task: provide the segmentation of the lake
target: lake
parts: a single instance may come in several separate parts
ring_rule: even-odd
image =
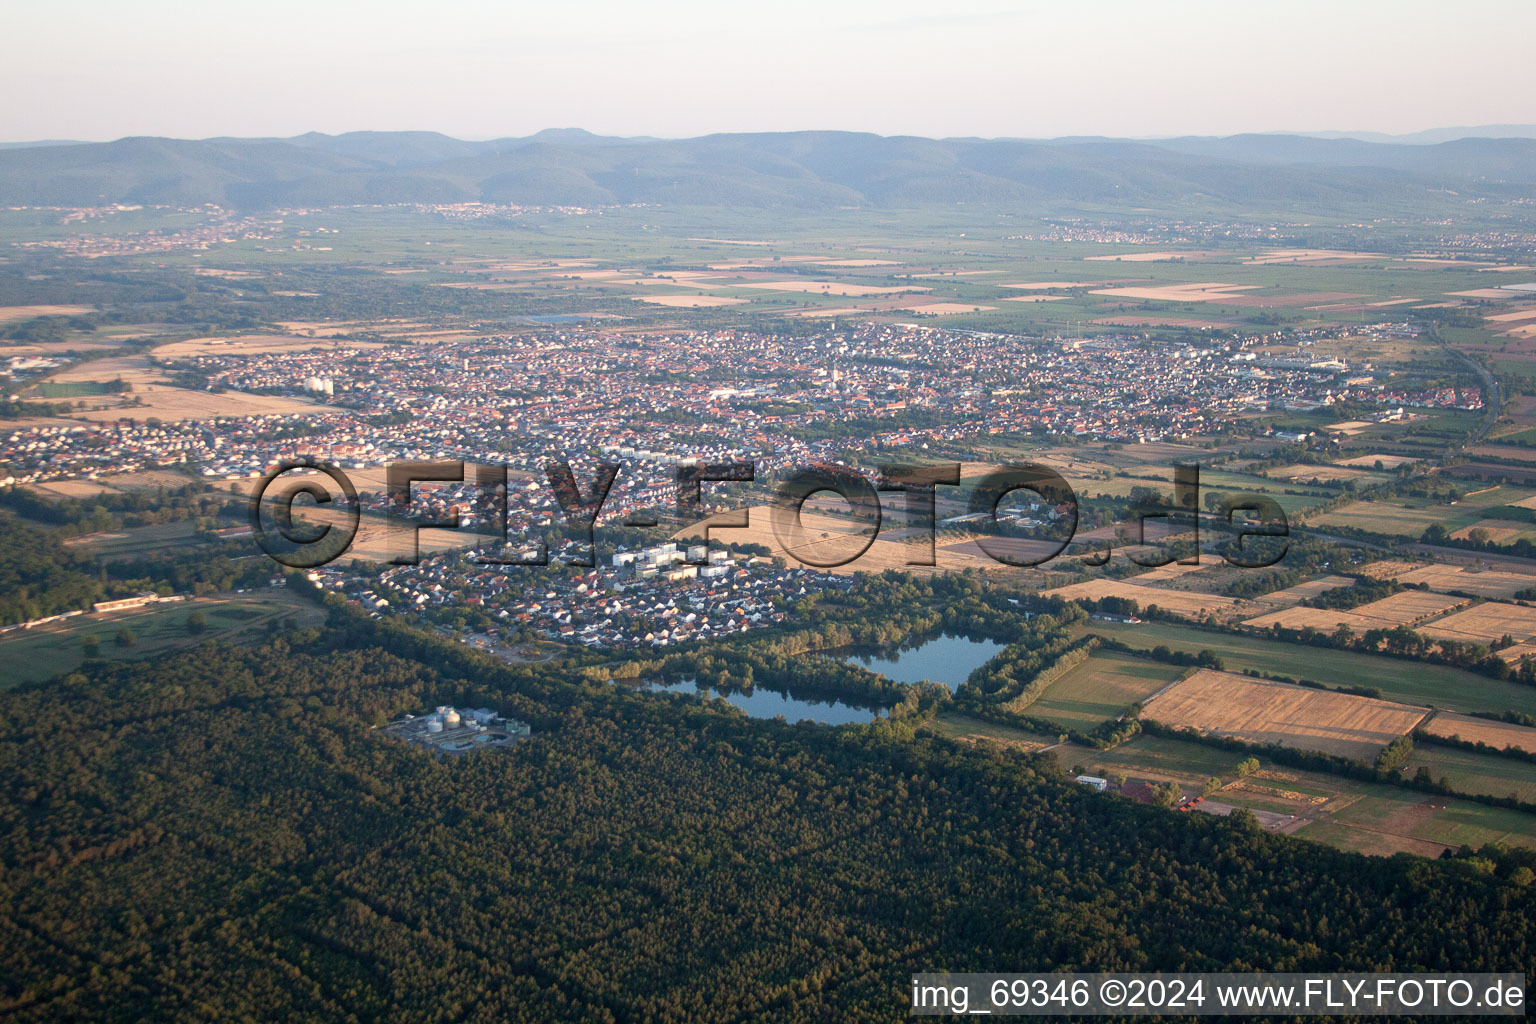
[[[990,640],[977,640],[946,634],[928,640],[894,649],[847,651],[841,653],[845,661],[863,666],[896,682],[909,684],[927,680],[944,684],[953,691],[965,682],[970,673],[1004,649],[1006,644]]]

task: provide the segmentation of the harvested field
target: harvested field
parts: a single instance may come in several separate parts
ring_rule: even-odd
[[[169,379],[165,371],[143,356],[113,356],[104,358],[92,359],[66,366],[50,376],[49,383],[90,382],[102,382],[120,380],[129,385],[164,382]]]
[[[944,315],[993,310],[998,307],[985,305],[972,305],[954,302],[938,302],[906,307],[901,307],[908,311],[923,315]]]
[[[1263,680],[1204,668],[1147,702],[1142,716],[1168,726],[1260,744],[1275,744],[1369,761],[1391,741],[1411,731],[1425,715],[1425,709],[1375,699]]]
[[[717,296],[667,295],[636,296],[636,301],[677,308],[696,308],[730,306],[749,302],[747,299]]]
[[[1482,288],[1446,293],[1452,296],[1483,299],[1514,299],[1524,297],[1524,293],[1503,288]]]
[[[1404,464],[1416,463],[1420,460],[1414,457],[1383,454],[1359,455],[1349,459],[1339,460],[1335,465],[1373,469],[1379,462],[1384,469],[1393,470]]]
[[[795,553],[789,551],[774,530],[770,505],[759,505],[748,508],[748,526],[741,528],[716,525],[727,516],[739,516],[742,510],[719,515],[678,532],[676,538],[702,539],[706,527],[714,525],[713,538],[717,544],[747,543],[763,545],[792,566],[806,564],[796,553],[818,562],[828,562],[847,557],[862,548],[868,533],[865,523],[814,511],[815,498],[806,505],[797,530],[791,529],[788,544]],[[878,572],[891,568],[913,572],[953,571],[966,568],[995,569],[1011,568],[989,558],[973,545],[939,546],[936,553],[937,568],[907,565],[908,560],[919,555],[918,545],[910,546],[903,541],[878,537],[863,553],[846,564],[826,569],[835,573]]]
[[[1485,602],[1471,608],[1452,614],[1420,627],[1418,631],[1424,635],[1433,638],[1490,644],[1507,635],[1518,641],[1536,640],[1536,608],[1493,602]]]
[[[359,529],[350,545],[337,561],[338,566],[348,564],[353,558],[383,564],[410,552],[410,533],[383,516],[366,513],[359,517]],[[423,556],[485,544],[490,540],[486,535],[474,533],[467,529],[460,530],[424,528],[419,531],[419,552]],[[295,519],[307,523],[331,525],[345,530],[346,516],[341,510],[327,507],[321,508],[311,506],[294,508]]]
[[[1198,253],[1166,252],[1140,252],[1112,255],[1085,256],[1084,261],[1147,262],[1155,262],[1177,260],[1202,255]]]
[[[158,385],[141,389],[136,386],[132,394],[142,400],[142,404],[131,406],[115,406],[71,413],[72,417],[100,421],[112,421],[128,417],[140,422],[152,417],[167,421],[307,412],[321,407],[306,401],[278,396],[254,395],[231,391],[217,394]]]
[[[146,470],[135,473],[109,475],[94,479],[58,480],[29,485],[28,489],[45,497],[77,498],[94,496],[107,493],[123,493],[139,490],[149,490],[161,488],[175,490],[193,483],[192,478],[170,470]]]
[[[1536,643],[1518,643],[1509,647],[1503,648],[1495,652],[1495,656],[1507,664],[1516,665],[1524,659],[1536,654]]]
[[[1243,262],[1252,265],[1268,265],[1290,263],[1324,263],[1353,262],[1385,258],[1380,254],[1349,251],[1314,249],[1278,249],[1267,250],[1260,255],[1249,258]]]
[[[1471,743],[1483,743],[1500,750],[1512,748],[1536,754],[1536,729],[1505,722],[1451,713],[1440,713],[1422,726],[1423,731],[1435,736],[1456,737]]]
[[[1055,597],[1065,600],[1098,600],[1109,596],[1133,600],[1143,609],[1155,605],[1161,609],[1178,614],[1193,617],[1209,612],[1216,614],[1230,611],[1240,604],[1237,600],[1226,596],[1162,589],[1121,580],[1094,579],[1043,592],[1045,596]]]
[[[1238,296],[1227,301],[1229,305],[1245,307],[1270,308],[1306,307],[1313,310],[1322,310],[1339,308],[1334,304],[1347,300],[1369,297],[1359,293],[1333,292],[1316,292],[1284,295],[1258,296]],[[1360,307],[1353,303],[1349,303],[1348,308],[1354,309]]]
[[[1492,323],[1505,323],[1530,319],[1536,319],[1536,308],[1528,308],[1510,312],[1485,316],[1485,321]]]
[[[1509,460],[1513,462],[1528,463],[1536,463],[1536,451],[1513,445],[1502,445],[1486,444],[1474,446],[1468,449],[1469,454],[1476,456]],[[1511,504],[1520,504],[1517,500]]]
[[[1134,315],[1097,318],[1090,322],[1101,325],[1112,326],[1190,327],[1198,329],[1213,328],[1227,328],[1236,326],[1234,321],[1221,319],[1146,315],[1136,314]]]
[[[1441,614],[1465,603],[1465,599],[1418,591],[1408,591],[1347,610],[1298,607],[1271,613],[1245,621],[1244,625],[1263,629],[1278,623],[1282,628],[1298,630],[1310,627],[1330,634],[1343,624],[1358,632],[1374,629],[1388,629],[1411,625]]]
[[[87,314],[95,311],[93,307],[78,305],[15,305],[11,306],[0,306],[0,322],[29,319],[46,316],[62,316]]]
[[[1178,578],[1191,573],[1213,568],[1212,563],[1187,565],[1173,562],[1163,566],[1154,567],[1134,577],[1134,581],[1138,584],[1147,584],[1159,581]]]
[[[1536,575],[1489,570],[1473,571],[1462,567],[1436,563],[1430,565],[1412,566],[1394,576],[1399,583],[1427,586],[1430,590],[1463,592],[1486,598],[1510,598],[1522,591],[1536,586]]]
[[[1256,285],[1234,285],[1217,282],[1201,282],[1184,284],[1138,286],[1102,289],[1094,289],[1090,294],[1111,296],[1117,298],[1179,302],[1225,302],[1234,298],[1243,291],[1260,287]]]
[[[1450,538],[1458,540],[1468,540],[1474,530],[1481,530],[1487,535],[1486,540],[1496,543],[1500,543],[1510,540],[1531,529],[1530,524],[1498,519],[1483,519],[1453,531]]]
[[[1109,284],[1114,282],[1102,281],[1047,281],[1003,284],[999,285],[1000,287],[1024,290],[1047,290],[1057,288],[1076,288],[1100,286]]]
[[[93,497],[104,494],[121,493],[101,480],[55,480],[35,484],[25,485],[27,489],[45,498],[74,499]]]
[[[1329,575],[1264,595],[1262,601],[1287,606],[1311,599],[1329,591],[1352,585],[1354,581],[1348,577]]]
[[[279,335],[244,335],[231,337],[204,337],[169,343],[155,348],[154,355],[160,359],[174,359],[202,355],[236,355],[277,354],[318,349],[371,349],[381,347],[379,342],[335,340],[319,336]]]
[[[1272,478],[1298,482],[1324,484],[1354,479],[1369,475],[1362,470],[1334,465],[1304,465],[1298,464],[1270,470],[1264,475]]]
[[[1402,560],[1381,560],[1368,564],[1360,569],[1360,574],[1375,579],[1394,579],[1404,573],[1422,567],[1420,563],[1411,562]]]
[[[930,287],[913,285],[879,286],[808,280],[741,282],[733,286],[774,291],[843,296],[851,297],[858,296],[883,295],[930,291]]]
[[[870,308],[850,307],[841,307],[837,308],[819,308],[789,312],[785,315],[796,317],[829,317],[862,313],[871,312]]]

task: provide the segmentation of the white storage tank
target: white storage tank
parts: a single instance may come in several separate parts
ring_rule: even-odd
[[[426,728],[428,733],[441,733],[443,730],[443,722],[439,719],[435,717],[428,720]]]
[[[457,711],[450,708],[443,716],[443,727],[449,730],[458,729],[461,723],[461,717]]]

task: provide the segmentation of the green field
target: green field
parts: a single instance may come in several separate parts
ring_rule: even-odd
[[[1520,509],[1503,512],[1506,507],[1535,493],[1531,489],[1502,486],[1482,488],[1472,484],[1470,492],[1454,504],[1434,503],[1422,498],[1399,498],[1350,504],[1309,519],[1307,525],[1318,529],[1353,528],[1380,534],[1418,538],[1431,524],[1439,524],[1451,533],[1486,520],[1508,520],[1511,527],[1527,527],[1521,534],[1504,538],[1501,542],[1508,543],[1523,537],[1536,538],[1536,525],[1528,521],[1528,511]]]
[[[1259,476],[1203,469],[1200,476],[1202,494],[1208,491],[1224,495],[1263,494],[1275,500],[1289,516],[1295,516],[1331,500],[1340,493],[1339,489],[1307,484],[1295,484]],[[1109,479],[1082,479],[1069,481],[1080,498],[1099,498],[1126,499],[1136,487],[1154,487],[1171,495],[1172,468],[1142,467],[1138,476],[1116,476]],[[1191,458],[1198,459],[1203,453],[1192,453]]]
[[[1363,686],[1379,688],[1385,698],[1417,705],[1447,707],[1462,711],[1493,711],[1514,710],[1536,715],[1536,688],[1505,682],[1450,667],[1207,631],[1172,624],[1154,623],[1129,624],[1093,621],[1077,628],[1078,634],[1095,632],[1145,650],[1160,645],[1193,654],[1208,649],[1220,657],[1229,672],[1251,670],[1338,686]]]
[[[1425,766],[1436,780],[1443,778],[1457,792],[1515,798],[1524,802],[1536,803],[1536,764],[1517,759],[1462,750],[1438,745],[1419,744],[1406,762],[1406,772],[1410,774]]]
[[[1383,786],[1361,784],[1363,797],[1335,811],[1327,823],[1369,834],[1355,838],[1361,844],[1389,842],[1393,836],[1456,847],[1466,845],[1477,847],[1490,843],[1536,847],[1536,817],[1521,812],[1489,807],[1448,797],[1435,796]],[[1327,839],[1328,831],[1312,824],[1298,833],[1301,837]],[[1356,850],[1362,846],[1345,846]]]
[[[1047,687],[1045,691],[1026,711],[1030,715],[1049,719],[1067,727],[1086,731],[1106,720],[1116,718],[1130,705],[1145,699],[1177,678],[1185,669],[1117,652],[1098,652]]]
[[[267,623],[291,616],[304,625],[315,625],[324,617],[317,605],[281,590],[203,598],[101,616],[89,614],[31,630],[15,631],[0,637],[0,657],[8,667],[0,677],[6,687],[42,680],[77,669],[84,661],[82,638],[92,636],[99,642],[99,658],[111,660],[133,660],[214,640],[233,643],[248,642],[262,637]],[[188,627],[188,618],[194,612],[202,612],[207,624],[202,634],[194,634]],[[137,637],[132,646],[120,646],[115,639],[125,626]]]
[[[38,384],[34,390],[39,397],[50,399],[61,399],[104,396],[116,392],[112,382],[96,381],[79,381],[61,382],[43,381]]]
[[[1403,851],[1438,857],[1441,847],[1495,843],[1536,847],[1536,816],[1456,799],[1276,765],[1260,756],[1261,774],[1239,781],[1234,768],[1244,755],[1200,744],[1143,734],[1108,751],[1097,751],[1075,746],[1059,747],[1050,754],[1064,770],[1078,765],[1103,778],[1122,773],[1132,780],[1170,780],[1182,784],[1187,792],[1197,791],[1210,776],[1220,777],[1225,786],[1208,799],[1261,811],[1315,818],[1294,834],[1300,838],[1348,850],[1381,856]],[[1311,798],[1310,803],[1280,796],[1281,792]]]
[[[1058,743],[1056,737],[987,722],[956,713],[946,713],[933,719],[927,727],[945,738],[968,740],[984,739],[1013,745],[1020,745],[1032,750]]]
[[[199,536],[199,529],[193,519],[140,527],[129,527],[118,531],[88,535],[65,542],[83,553],[108,561],[120,558],[139,558],[197,547],[205,543]]]
[[[1059,748],[1054,754],[1063,767],[1080,762],[1101,776],[1120,771],[1133,778],[1141,777],[1144,772],[1155,778],[1168,778],[1198,786],[1210,777],[1220,775],[1231,776],[1236,766],[1246,755],[1196,743],[1142,734],[1130,741],[1108,750],[1101,751],[1075,746]]]

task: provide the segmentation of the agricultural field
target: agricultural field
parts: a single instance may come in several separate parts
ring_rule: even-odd
[[[292,334],[255,334],[201,337],[171,342],[156,347],[154,353],[156,360],[177,360],[201,356],[254,355],[324,350],[330,352],[379,348],[382,342],[335,338],[323,336],[327,331],[308,335]]]
[[[1190,795],[1199,794],[1210,777],[1219,778],[1222,787],[1206,798],[1205,805],[1221,804],[1253,810],[1270,829],[1346,850],[1381,856],[1402,852],[1436,858],[1448,848],[1496,842],[1536,847],[1536,815],[1490,807],[1451,797],[1429,796],[1384,784],[1370,783],[1275,764],[1259,754],[1260,770],[1239,779],[1234,767],[1246,756],[1189,741],[1142,734],[1110,750],[1098,751],[1071,746],[1058,747],[1048,753],[1064,771],[1079,766],[1101,778],[1123,773],[1130,780],[1176,782]]]
[[[1299,630],[1310,627],[1331,634],[1343,624],[1358,632],[1374,629],[1391,629],[1401,626],[1411,626],[1466,603],[1466,599],[1419,591],[1406,591],[1347,610],[1304,607],[1295,607],[1245,620],[1243,625],[1264,630],[1276,624],[1285,629]]]
[[[1143,717],[1170,726],[1257,744],[1275,744],[1369,761],[1393,740],[1411,731],[1426,713],[1424,708],[1203,669],[1158,695],[1146,704]]]
[[[1405,464],[1410,464],[1420,461],[1413,457],[1381,453],[1368,453],[1337,461],[1335,465],[1350,467],[1371,469],[1379,466],[1383,470],[1394,470]]]
[[[1448,666],[1414,662],[1385,656],[1284,643],[1260,638],[1208,631],[1170,623],[1127,624],[1095,620],[1077,629],[1076,634],[1097,633],[1145,650],[1160,645],[1189,654],[1212,651],[1230,671],[1252,671],[1322,683],[1332,686],[1363,686],[1377,688],[1385,698],[1403,703],[1471,711],[1518,711],[1536,715],[1536,688],[1491,678]]]
[[[1473,743],[1482,743],[1497,749],[1513,748],[1536,754],[1536,729],[1511,723],[1470,716],[1442,713],[1436,715],[1420,727],[1421,731],[1437,736],[1456,738]]]
[[[1283,481],[1261,476],[1217,470],[1201,470],[1200,481],[1202,495],[1208,492],[1220,495],[1263,494],[1275,500],[1289,516],[1300,516],[1339,495],[1338,486]],[[1086,475],[1079,469],[1057,467],[1080,498],[1126,500],[1135,488],[1152,486],[1172,496],[1173,461],[1198,461],[1210,454],[1196,450],[1185,450],[1169,458],[1165,465],[1137,465],[1134,476],[1112,476],[1106,479]]]
[[[1379,534],[1419,538],[1429,526],[1438,524],[1452,534],[1477,528],[1507,531],[1498,540],[1507,542],[1526,537],[1536,537],[1536,525],[1522,518],[1529,512],[1516,512],[1501,518],[1497,510],[1507,507],[1521,508],[1519,502],[1531,499],[1535,493],[1529,488],[1495,486],[1473,490],[1454,503],[1435,503],[1423,498],[1402,498],[1354,502],[1307,519],[1307,526],[1319,529],[1353,528]]]
[[[1333,575],[1325,576],[1272,592],[1255,599],[1257,603],[1268,605],[1278,608],[1288,607],[1343,587],[1353,586],[1354,581],[1348,577]]]
[[[103,659],[135,660],[211,641],[234,643],[250,642],[263,637],[268,623],[290,619],[304,627],[322,622],[325,613],[312,602],[281,589],[240,594],[227,594],[157,605],[131,611],[85,615],[28,630],[14,630],[0,636],[0,657],[8,667],[3,676],[6,686],[39,681],[77,669],[84,660],[83,638],[95,637]],[[198,635],[188,626],[188,617],[198,611],[206,618],[206,629]],[[136,636],[133,643],[125,647],[117,642],[119,632],[126,628]]]
[[[0,323],[18,320],[25,320],[47,316],[65,316],[87,314],[95,311],[93,307],[81,305],[42,304],[18,305],[0,306]]]
[[[1390,479],[1384,475],[1371,473],[1361,469],[1335,465],[1318,465],[1302,464],[1282,467],[1268,471],[1268,477],[1293,483],[1314,484],[1337,484],[1351,481],[1359,485],[1375,485]]]
[[[851,562],[830,567],[828,571],[843,574],[899,569],[904,571],[933,572],[933,568],[909,566],[909,560],[926,554],[926,549],[891,537],[897,531],[885,530],[860,554],[856,554],[865,546],[869,529],[865,522],[814,511],[815,499],[807,503],[797,523],[786,521],[784,538],[775,530],[771,505],[759,505],[714,516],[677,533],[674,539],[694,541],[704,538],[711,527],[716,544],[761,544],[790,565],[804,564],[802,558],[818,563],[833,563],[857,555]],[[971,540],[938,537],[934,545],[938,572],[968,569],[1020,571],[988,557]],[[718,525],[747,512],[747,526],[741,527]]]
[[[1224,596],[1146,586],[1126,580],[1093,579],[1045,591],[1042,595],[1066,600],[1099,600],[1108,596],[1136,601],[1143,610],[1154,605],[1165,611],[1189,617],[1198,617],[1208,613],[1220,615],[1238,608],[1243,602]]]
[[[1478,597],[1509,599],[1521,592],[1536,587],[1536,574],[1529,574],[1488,569],[1482,570],[1440,563],[1421,565],[1410,563],[1382,563],[1365,566],[1363,571],[1376,578],[1389,578],[1405,585],[1421,585],[1438,592],[1454,592],[1471,594]]]
[[[1536,817],[1519,811],[1501,809],[1444,796],[1423,794],[1384,786],[1360,786],[1360,796],[1297,830],[1299,837],[1359,853],[1384,857],[1402,852],[1436,858],[1447,849],[1458,849],[1464,845],[1478,847],[1493,843],[1527,847],[1536,846]]]
[[[1086,731],[1106,720],[1117,718],[1130,705],[1144,700],[1178,678],[1183,668],[1113,651],[1099,651],[1055,681],[1026,709],[1026,713],[1053,721],[1065,726]]]
[[[184,551],[203,545],[196,523],[190,519],[141,527],[131,527],[118,531],[83,535],[63,541],[66,546],[105,561],[129,558],[140,558],[172,551]]]
[[[957,713],[946,713],[938,716],[925,726],[938,735],[968,743],[992,743],[1027,752],[1032,753],[1057,744],[1057,738],[984,721]]]
[[[1507,635],[1518,641],[1536,640],[1536,608],[1496,602],[1485,602],[1418,627],[1419,632],[1432,638],[1491,644]]]
[[[1410,755],[1403,769],[1405,773],[1417,773],[1420,768],[1426,768],[1436,780],[1443,780],[1458,793],[1513,798],[1523,802],[1536,803],[1536,764],[1512,758],[1421,743]]]

